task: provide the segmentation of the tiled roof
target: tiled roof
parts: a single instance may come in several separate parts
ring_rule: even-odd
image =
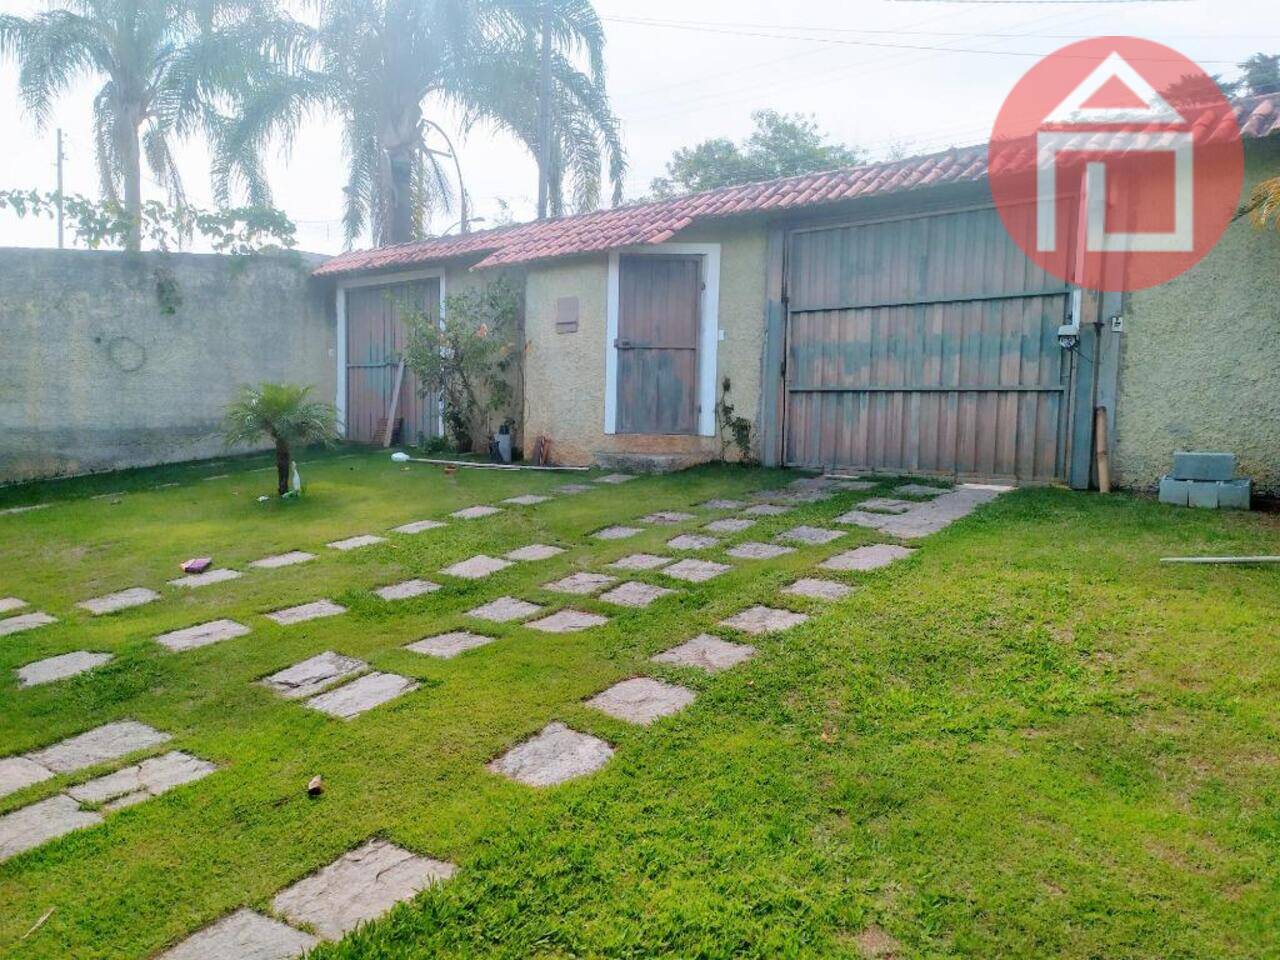
[[[929,155],[719,189],[661,201],[533,222],[503,228],[352,252],[333,258],[316,269],[315,275],[328,276],[414,265],[460,257],[483,255],[476,267],[499,266],[664,242],[696,221],[743,214],[780,212],[952,183],[982,181],[988,174],[988,148],[987,144]],[[1244,99],[1236,104],[1237,119],[1245,138],[1260,138],[1280,131],[1280,93]],[[999,154],[999,164],[1027,164],[1034,158],[1030,145],[1011,144]],[[1206,122],[1218,122],[1211,114]]]

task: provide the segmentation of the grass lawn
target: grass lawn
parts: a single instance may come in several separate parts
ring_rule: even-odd
[[[641,611],[540,591],[542,583],[640,551],[662,553],[668,538],[725,515],[692,505],[786,483],[791,475],[721,467],[635,481],[410,536],[386,533],[392,526],[523,493],[546,493],[577,476],[399,467],[381,453],[313,461],[303,501],[256,503],[275,483],[261,458],[8,490],[1,505],[57,500],[49,509],[0,516],[0,596],[19,596],[60,622],[0,639],[0,758],[40,747],[110,721],[133,718],[175,735],[170,745],[220,765],[216,773],[0,864],[0,955],[27,958],[146,958],[243,905],[265,911],[274,893],[376,835],[459,867],[455,878],[312,956],[319,958],[861,957],[871,924],[898,941],[897,957],[1258,958],[1280,952],[1280,569],[1159,566],[1166,554],[1280,554],[1280,516],[1167,509],[1143,498],[1018,490],[922,542],[914,555],[876,573],[828,574],[858,588],[835,604],[778,595],[778,589],[838,551],[886,538],[855,527],[841,540],[768,561],[744,561],[707,584],[677,584],[652,571],[628,577],[680,589]],[[420,681],[420,689],[345,723],[268,692],[254,680],[328,649]],[[611,742],[618,751],[600,772],[555,788],[533,789],[486,772],[485,763],[555,719]],[[647,662],[650,656],[704,631],[755,602],[807,612],[813,619],[790,632],[752,639],[755,659],[717,675]],[[619,680],[642,674],[674,680],[699,694],[686,710],[646,728],[615,721],[581,702]],[[502,595],[610,615],[607,626],[565,636],[468,620],[464,611]],[[12,671],[34,660],[79,649],[114,653],[112,664],[72,679],[20,690]],[[534,542],[563,546],[565,553],[469,583],[441,576],[440,568],[479,553],[495,556]],[[154,635],[225,616],[251,626],[252,634],[181,654],[161,649]],[[821,523],[892,486],[804,506],[724,541],[765,540],[796,523]],[[404,651],[405,643],[460,627],[496,635],[498,641],[446,661]],[[167,586],[181,560],[207,553],[246,576],[189,592]],[[698,520],[608,543],[587,534],[663,509],[697,512]],[[99,618],[76,609],[75,602],[136,585],[160,590],[161,601]],[[261,614],[324,597],[348,607],[344,615],[282,628]],[[0,799],[3,815],[117,765],[51,779]],[[431,594],[388,604],[370,591],[415,576],[444,584]],[[248,561],[295,548],[318,554],[312,563],[250,571]],[[369,532],[389,541],[344,554],[326,542]],[[319,772],[328,790],[309,800],[305,784]]]

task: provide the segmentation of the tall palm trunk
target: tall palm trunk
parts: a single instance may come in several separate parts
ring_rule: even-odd
[[[413,197],[413,148],[407,144],[388,150],[389,178],[388,216],[386,226],[387,236],[384,242],[403,243],[413,239],[414,202]]]
[[[140,130],[141,122],[136,109],[125,108],[116,122],[117,148],[122,169],[123,187],[123,206],[129,221],[125,244],[126,250],[135,251],[141,250],[141,211],[142,207]]]
[[[291,457],[289,445],[285,440],[275,437],[275,452],[278,486],[278,494],[282,496],[288,492],[289,486],[289,472]]]

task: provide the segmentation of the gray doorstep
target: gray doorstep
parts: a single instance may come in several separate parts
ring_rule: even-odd
[[[160,635],[155,638],[158,643],[172,651],[183,651],[197,648],[245,635],[251,632],[249,627],[229,619],[222,619],[201,624]]]
[[[339,615],[346,612],[346,608],[330,600],[324,599],[264,614],[267,618],[281,625],[291,625],[315,619]]]
[[[248,909],[242,909],[223,918],[160,955],[156,960],[292,960],[316,946],[319,942],[315,937]]]
[[[419,685],[416,681],[394,674],[374,672],[365,675],[345,685],[307,700],[306,705],[316,710],[341,719],[350,719],[400,696],[418,689]]]
[[[413,652],[445,659],[449,659],[469,650],[491,643],[495,638],[465,631],[454,631],[448,633],[426,638],[407,645],[405,648]]]
[[[803,623],[808,619],[808,615],[757,605],[724,620],[720,621],[720,625],[755,635],[765,634],[785,631]]]
[[[614,685],[587,701],[587,705],[599,710],[617,719],[636,724],[648,725],[660,718],[677,712],[692,703],[696,695],[692,690],[650,678],[640,677],[626,680]]]
[[[76,651],[27,664],[16,671],[20,687],[29,687],[43,684],[71,677],[105,664],[113,659],[113,655],[106,653],[95,653],[87,651]]]
[[[530,786],[549,786],[592,773],[602,767],[614,753],[614,747],[598,738],[572,730],[561,723],[550,723],[534,737],[519,744],[486,766],[489,770]]]
[[[300,699],[315,695],[337,682],[367,668],[367,663],[354,657],[344,656],[332,651],[326,651],[269,676],[258,682],[287,699]]]
[[[159,594],[149,589],[141,587],[136,587],[80,602],[77,606],[88,611],[94,615],[102,615],[145,604],[159,599]]]

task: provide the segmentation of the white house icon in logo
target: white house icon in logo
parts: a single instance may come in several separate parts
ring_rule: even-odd
[[[1106,231],[1107,187],[1106,163],[1099,161],[1086,162],[1084,180],[1084,248],[1089,252],[1191,252],[1194,247],[1193,135],[1187,122],[1120,54],[1113,52],[1043,120],[1037,135],[1037,251],[1055,252],[1057,243],[1056,203],[1057,164],[1060,153],[1079,152],[1125,154],[1163,152],[1174,154],[1174,228],[1170,233]],[[1140,106],[1086,106],[1097,94],[1115,80],[1140,102]],[[1117,125],[1140,126],[1144,129],[1116,129]]]

